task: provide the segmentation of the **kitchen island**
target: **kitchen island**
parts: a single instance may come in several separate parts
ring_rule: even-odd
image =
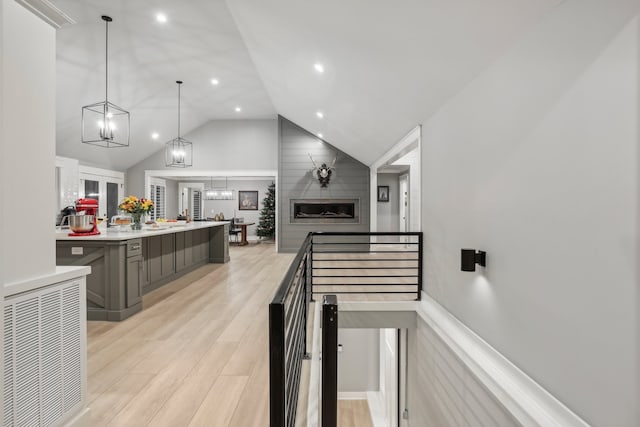
[[[71,237],[67,232],[56,232],[56,264],[60,266],[91,266],[92,272],[87,278],[87,320],[122,320],[142,310],[142,295],[167,283],[207,263],[225,263],[229,261],[228,240],[228,222],[193,222],[182,226],[154,228],[146,227],[138,231],[117,227],[104,230],[98,235]]]

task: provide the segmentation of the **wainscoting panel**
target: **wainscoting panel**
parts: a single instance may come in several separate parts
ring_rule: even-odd
[[[478,382],[461,361],[435,333],[423,319],[418,318],[416,331],[410,333],[410,347],[412,342],[417,351],[410,353],[416,357],[416,364],[411,364],[418,370],[417,375],[408,377],[412,380],[410,398],[411,403],[410,420],[411,425],[440,427],[447,426],[468,426],[479,427],[516,426],[520,425],[498,401]]]
[[[418,427],[476,427],[547,426],[568,427],[586,427],[588,424],[474,333],[436,302],[423,292],[421,301],[416,304],[416,328],[410,328],[408,337],[409,357],[409,414],[408,425]]]

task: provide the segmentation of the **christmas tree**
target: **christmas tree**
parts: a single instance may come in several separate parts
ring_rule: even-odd
[[[257,235],[266,238],[275,238],[275,184],[273,183],[269,185],[267,193],[263,201],[263,207],[260,212],[260,217],[257,229]]]

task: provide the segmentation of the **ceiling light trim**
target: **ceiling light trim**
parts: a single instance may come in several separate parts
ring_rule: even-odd
[[[77,22],[63,12],[53,4],[47,0],[16,0],[16,2],[29,10],[51,26],[57,29],[61,28],[66,25],[73,25]]]

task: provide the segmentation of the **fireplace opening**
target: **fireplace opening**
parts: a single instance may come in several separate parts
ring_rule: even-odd
[[[332,222],[341,223],[358,223],[359,219],[358,216],[359,204],[357,200],[337,200],[323,199],[303,200],[291,200],[291,222],[310,223],[328,223]]]

